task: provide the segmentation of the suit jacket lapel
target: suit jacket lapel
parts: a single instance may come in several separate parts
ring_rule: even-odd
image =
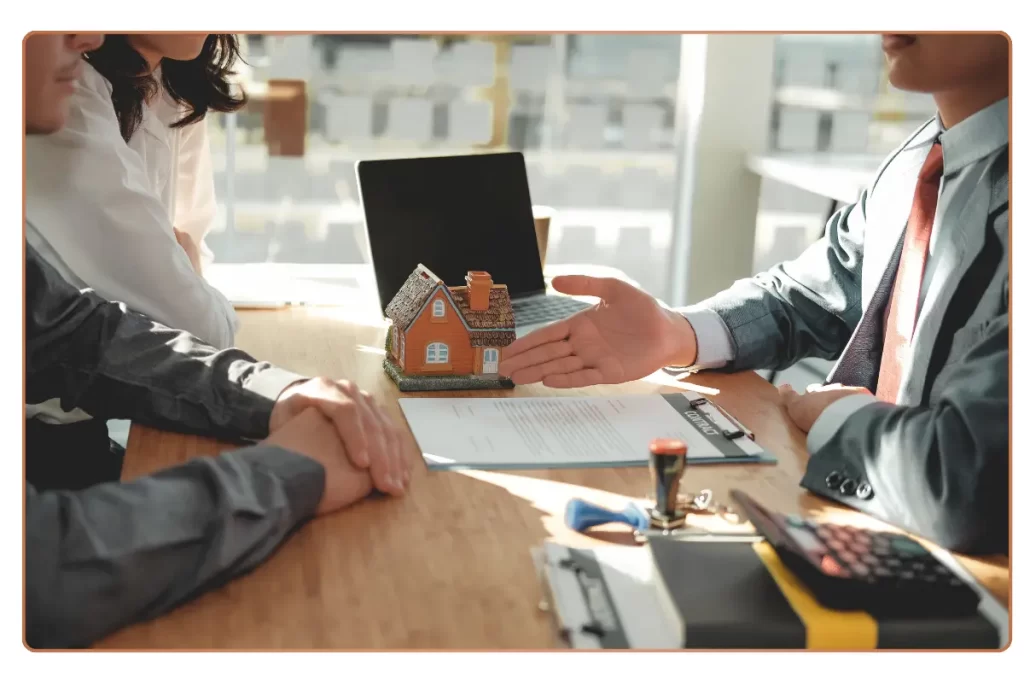
[[[993,201],[1003,201],[993,196],[998,192],[1005,193],[1005,183],[991,185],[989,190],[983,189],[986,184],[979,182],[988,175],[991,165],[971,170],[973,177],[960,181],[979,188],[973,192],[957,216],[935,216],[936,224],[953,231],[947,247],[935,256],[934,271],[918,316],[918,322],[910,347],[909,364],[906,368],[897,401],[905,405],[917,405],[920,401],[926,378],[926,374],[941,326],[952,298],[967,271],[978,256],[985,242],[985,225]]]

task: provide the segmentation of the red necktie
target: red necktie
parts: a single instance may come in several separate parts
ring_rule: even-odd
[[[943,165],[942,147],[937,141],[931,149],[920,172],[906,231],[899,265],[886,322],[884,343],[876,395],[881,400],[895,404],[916,323],[920,298],[920,293],[938,197]]]

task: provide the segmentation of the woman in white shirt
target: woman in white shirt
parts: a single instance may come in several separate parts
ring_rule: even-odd
[[[100,48],[88,53],[63,129],[55,134],[26,137],[26,239],[72,284],[93,289],[106,298],[119,301],[165,325],[190,332],[216,347],[231,347],[238,322],[232,307],[223,295],[203,279],[202,272],[212,255],[203,243],[216,213],[205,115],[211,111],[233,112],[245,104],[245,95],[234,91],[228,80],[238,55],[238,40],[232,35],[182,34],[108,35]],[[58,460],[69,442],[110,464],[106,470],[90,462],[90,471],[104,473],[101,480],[119,478],[123,450],[109,439],[106,423],[76,409],[66,413],[56,400],[27,407],[26,430],[38,451],[54,453],[55,461],[43,463],[33,484],[41,489],[65,487],[76,478],[76,463]]]
[[[52,136],[33,136],[27,140],[27,238],[71,283],[95,289],[103,297],[121,302],[163,324],[188,331],[218,348],[232,345],[238,322],[232,307],[222,294],[202,278],[203,269],[213,258],[204,241],[216,214],[206,117],[209,111],[233,112],[245,104],[245,95],[233,89],[229,81],[239,50],[236,36],[223,34],[109,34],[100,48],[86,55],[87,64],[71,102],[67,126]]]

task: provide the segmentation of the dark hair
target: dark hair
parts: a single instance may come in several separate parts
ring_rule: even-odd
[[[229,77],[233,75],[232,66],[240,59],[238,38],[232,34],[210,34],[206,40],[200,55],[191,61],[162,60],[160,69],[162,85],[175,102],[186,105],[187,111],[181,119],[172,124],[173,128],[187,126],[203,119],[209,110],[232,113],[246,104],[247,98],[244,92],[233,93]],[[144,102],[157,93],[159,85],[150,72],[148,64],[141,54],[133,48],[125,34],[108,34],[101,47],[85,55],[86,60],[112,84],[112,100],[123,140],[129,141],[142,121]]]

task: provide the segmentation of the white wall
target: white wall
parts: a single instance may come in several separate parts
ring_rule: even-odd
[[[684,35],[681,64],[680,91],[676,131],[684,136],[680,149],[680,191],[675,236],[672,293],[676,295],[676,303],[692,303],[720,291],[751,272],[760,180],[746,169],[746,156],[764,149],[767,138],[772,87],[774,37],[769,35],[711,35]]]

